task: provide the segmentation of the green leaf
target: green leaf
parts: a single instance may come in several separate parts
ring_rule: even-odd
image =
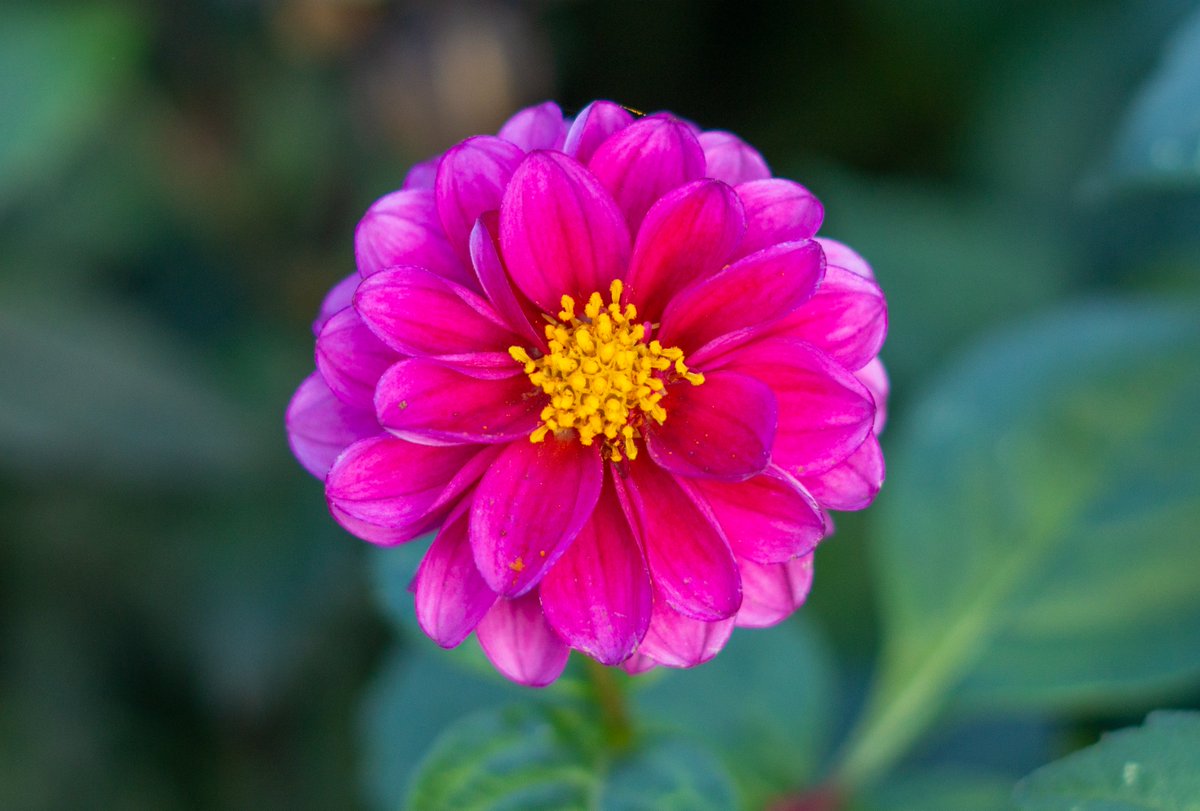
[[[1162,712],[1151,713],[1144,726],[1107,734],[1099,743],[1039,769],[1017,785],[1016,796],[1018,807],[1027,811],[1200,811],[1200,712]]]
[[[1012,779],[999,776],[944,770],[903,775],[892,778],[856,799],[850,811],[973,811],[1007,811],[1011,810]]]
[[[877,557],[886,640],[880,676],[843,768],[842,777],[853,786],[873,779],[903,752],[953,696],[959,708],[1004,706],[1021,708],[1128,707],[1200,674],[1200,603],[1194,586],[1200,555],[1193,528],[1200,522],[1200,468],[1194,455],[1200,441],[1200,365],[1194,362],[1200,339],[1200,317],[1194,309],[1148,304],[1111,304],[1065,313],[988,341],[949,372],[916,409],[890,452],[888,492],[880,503]]]
[[[644,724],[659,724],[717,748],[738,779],[740,791],[752,807],[761,806],[768,796],[799,786],[814,775],[820,756],[825,752],[832,719],[833,676],[829,656],[812,628],[804,623],[790,622],[769,629],[736,631],[721,655],[698,668],[634,677],[633,685],[647,684],[630,695]]]
[[[636,809],[727,809],[735,807],[735,796],[727,776],[710,754],[686,742],[656,735],[638,742],[632,749],[618,753],[605,749],[596,731],[596,720],[570,707],[527,705],[485,711],[460,720],[442,734],[419,765],[405,807],[427,811],[521,811],[539,809],[559,811],[632,811]]]
[[[1118,180],[1160,184],[1195,186],[1200,183],[1200,10],[1182,24],[1166,49],[1160,66],[1138,95],[1130,109],[1116,141],[1113,157],[1113,172]]]
[[[20,191],[59,169],[93,128],[103,121],[103,114],[113,105],[129,78],[143,38],[136,17],[118,7],[106,4],[81,4],[63,7],[37,4],[9,5],[0,10],[0,96],[5,106],[0,120],[0,207],[13,200]]]

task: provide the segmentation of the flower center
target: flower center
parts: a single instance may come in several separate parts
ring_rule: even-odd
[[[604,443],[604,455],[612,461],[636,458],[638,451],[633,439],[642,436],[641,429],[648,417],[661,425],[668,415],[661,404],[667,382],[680,377],[697,386],[705,382],[702,374],[690,371],[684,362],[682,349],[662,346],[658,340],[645,341],[647,325],[636,322],[637,312],[633,304],[620,305],[623,283],[615,279],[610,286],[611,303],[605,305],[599,293],[591,294],[581,318],[575,314],[575,301],[569,296],[562,296],[562,311],[544,328],[550,352],[533,358],[522,346],[509,347],[509,355],[522,365],[531,382],[549,396],[551,402],[540,412],[541,423],[530,435],[531,442],[542,442],[550,432],[560,435],[575,430],[582,444],[590,447],[599,437]]]

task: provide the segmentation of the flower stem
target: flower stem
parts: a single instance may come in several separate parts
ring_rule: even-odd
[[[613,751],[623,751],[631,745],[633,738],[633,729],[631,724],[624,693],[611,669],[587,657],[585,661],[589,680],[599,707],[607,744]]]

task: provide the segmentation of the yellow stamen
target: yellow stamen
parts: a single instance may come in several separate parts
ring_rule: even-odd
[[[662,425],[669,412],[662,406],[667,382],[679,379],[701,386],[705,376],[688,368],[679,347],[665,347],[657,340],[645,341],[646,327],[637,321],[637,311],[633,304],[622,305],[623,283],[614,279],[609,288],[611,303],[606,304],[599,293],[590,294],[581,317],[576,314],[574,298],[563,295],[557,323],[548,316],[545,334],[550,352],[535,358],[522,346],[509,347],[509,355],[521,365],[530,382],[550,398],[540,415],[541,423],[530,435],[530,442],[541,443],[552,433],[573,432],[584,446],[590,446],[600,439],[605,457],[613,461],[636,459],[643,426],[648,418]]]

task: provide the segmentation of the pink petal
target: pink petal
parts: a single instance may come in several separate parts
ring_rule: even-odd
[[[491,136],[476,136],[466,140],[446,152],[439,165],[435,186],[437,211],[450,243],[464,263],[469,263],[468,237],[480,215],[487,211],[498,209],[505,189],[524,154],[521,148],[503,139]]]
[[[438,164],[441,159],[441,155],[413,165],[405,177],[402,188],[407,189],[433,189],[435,182]]]
[[[604,487],[596,509],[575,540],[544,577],[539,588],[543,610],[551,626],[567,644],[607,665],[615,665],[629,658],[645,634],[650,621],[653,591],[644,558],[611,485]]]
[[[586,447],[574,440],[560,440],[552,436],[540,444],[520,439],[507,446],[484,476],[477,491],[471,519],[471,535],[477,566],[492,589],[506,596],[519,596],[535,586],[546,570],[566,551],[590,516],[598,500],[603,479],[603,469],[598,446]]]
[[[825,471],[842,461],[861,445],[871,430],[875,410],[870,393],[854,376],[818,349],[798,340],[775,337],[746,343],[724,356],[713,365],[755,377],[770,385],[778,401],[779,422],[773,448],[773,461],[798,478]]]
[[[818,237],[817,240],[825,251],[827,263],[843,268],[867,279],[875,279],[874,274],[871,268],[864,258],[852,249],[839,241],[825,237]]]
[[[634,120],[634,116],[625,108],[610,101],[594,101],[583,109],[574,120],[567,133],[562,150],[566,153],[585,165],[589,162],[601,144],[611,136],[627,127]]]
[[[509,679],[520,684],[533,687],[543,687],[553,682],[563,671],[569,656],[569,647],[557,637],[543,616],[536,591],[517,598],[498,600],[476,628],[477,637],[485,653],[496,668]]]
[[[707,503],[723,530],[736,557],[763,563],[780,563],[812,551],[825,534],[825,523],[819,504],[795,479],[776,467],[771,467],[764,473],[745,482],[731,483],[694,479],[684,484]]]
[[[646,445],[651,457],[658,465],[680,476],[711,478],[727,481],[745,480],[763,471],[769,462],[777,418],[775,398],[769,385],[746,375],[726,372],[717,372],[706,376],[705,382],[699,386],[681,382],[670,385],[663,403],[668,415],[663,425],[654,425],[646,433]]]
[[[823,254],[816,242],[807,240],[776,245],[744,258],[717,274],[685,289],[671,300],[663,316],[659,337],[664,345],[681,347],[690,363],[697,360],[691,353],[720,337],[767,325],[790,313],[812,295],[824,274]]]
[[[358,273],[353,273],[340,281],[327,293],[323,300],[317,317],[314,321],[312,327],[314,335],[318,335],[324,325],[334,314],[351,305],[353,296],[361,277]]]
[[[500,259],[495,237],[498,221],[493,213],[477,222],[470,236],[470,249],[472,260],[480,285],[499,316],[513,332],[526,338],[529,342],[526,346],[535,346],[544,351],[546,347],[544,335],[533,327],[529,318],[514,292],[507,272]]]
[[[628,300],[636,306],[641,317],[652,322],[659,320],[666,305],[675,291],[713,275],[724,266],[744,232],[744,217],[738,197],[729,186],[715,180],[702,180],[687,185],[668,193],[651,207],[637,235],[627,281]]]
[[[594,292],[606,292],[612,280],[624,277],[630,249],[629,233],[619,210],[605,189],[581,164],[558,152],[530,152],[515,174],[504,196],[500,216],[500,235],[503,259],[517,287],[545,312],[558,312],[562,295],[568,294],[581,304]]]
[[[747,227],[745,236],[737,251],[737,256],[746,255],[778,243],[812,238],[817,232],[823,219],[824,209],[820,202],[804,187],[792,181],[772,178],[744,183],[735,187],[746,211]]]
[[[887,306],[882,292],[873,281],[836,266],[827,265],[825,277],[814,296],[790,314],[761,334],[785,335],[804,340],[821,349],[848,369],[858,369],[875,357],[882,346],[887,332]]]
[[[550,100],[541,104],[523,109],[511,117],[499,130],[498,136],[518,146],[525,151],[544,149],[561,149],[566,133],[566,127],[561,110],[557,104]]]
[[[875,419],[873,429],[877,436],[881,433],[886,423],[887,415],[887,402],[890,391],[890,382],[885,368],[880,359],[876,358],[855,372],[855,375],[872,394],[876,407]]]
[[[365,278],[391,267],[410,265],[422,267],[438,275],[468,285],[473,281],[469,272],[450,244],[439,220],[433,191],[429,189],[405,189],[382,197],[371,206],[358,225],[355,234],[355,252],[358,271]]]
[[[477,446],[430,447],[385,435],[360,441],[349,447],[335,462],[326,479],[326,495],[331,507],[353,519],[397,531],[396,538],[414,537],[426,528],[431,516],[444,515],[456,498],[477,480],[498,452],[489,448],[482,450]]]
[[[489,589],[475,566],[468,533],[469,519],[469,500],[463,499],[447,519],[421,562],[414,579],[414,600],[417,621],[423,631],[440,646],[450,648],[457,646],[472,632],[497,600],[497,595]]]
[[[823,473],[802,478],[802,484],[827,509],[850,511],[863,509],[871,503],[881,488],[885,475],[884,458],[879,444],[874,434],[869,434],[863,444],[846,459]]]
[[[671,474],[646,460],[637,460],[628,465],[628,476],[614,479],[618,494],[635,534],[641,541],[658,594],[675,610],[688,616],[709,621],[723,619],[735,613],[741,601],[740,583],[735,562],[727,542],[707,506],[698,505],[680,486]]]
[[[810,590],[812,579],[812,554],[783,563],[766,565],[739,559],[744,585],[744,601],[735,619],[738,627],[761,628],[773,626],[790,616],[805,600]]]
[[[630,675],[636,675],[647,672],[658,666],[654,660],[647,656],[638,652],[623,662],[620,666],[624,671]]]
[[[425,359],[401,360],[389,368],[379,381],[374,402],[379,422],[394,435],[413,442],[432,445],[504,442],[527,437],[539,424],[539,413],[545,402],[545,397],[531,397],[532,386],[524,375],[501,379],[479,379]]]
[[[721,131],[708,131],[701,133],[698,140],[704,152],[706,163],[706,175],[732,185],[771,177],[771,172],[761,154],[747,143],[732,133]]]
[[[650,116],[637,121],[609,138],[598,148],[588,164],[589,169],[611,193],[627,220],[631,233],[636,233],[646,213],[654,202],[675,188],[704,177],[704,154],[696,137],[686,125],[676,119],[665,116]]]
[[[353,308],[345,308],[327,321],[317,339],[315,355],[317,368],[335,395],[357,408],[373,410],[374,388],[384,370],[397,360],[397,355],[381,342],[364,323]]]
[[[488,302],[464,287],[420,268],[402,267],[375,274],[361,284],[355,297],[354,306],[368,327],[389,347],[404,354],[426,357],[463,354],[484,351],[504,353],[508,346],[524,342],[507,328]]]
[[[638,652],[664,666],[676,668],[689,668],[709,661],[722,649],[730,637],[734,627],[734,617],[713,621],[703,621],[679,614],[660,601],[656,601],[652,621]]]
[[[379,434],[381,430],[372,411],[351,406],[335,396],[320,375],[314,372],[303,381],[294,394],[287,409],[285,420],[291,450],[303,467],[316,477],[324,479],[337,456],[350,445],[361,439]]]

